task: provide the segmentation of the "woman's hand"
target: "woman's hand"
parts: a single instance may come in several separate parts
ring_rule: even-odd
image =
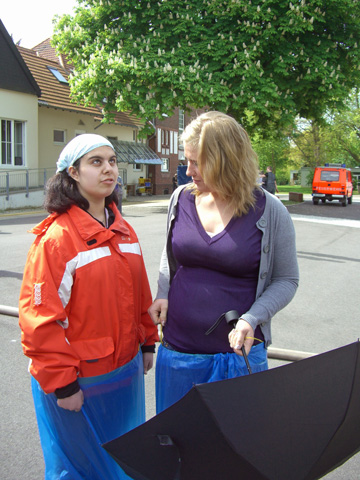
[[[153,302],[153,304],[149,307],[148,312],[151,318],[155,325],[160,324],[163,326],[166,324],[167,318],[168,304],[168,300],[166,299],[158,299]]]
[[[240,318],[236,325],[236,328],[231,331],[228,336],[230,345],[233,349],[236,354],[242,355],[241,349],[244,344],[245,350],[247,355],[249,353],[254,341],[254,331],[248,322]]]
[[[82,391],[81,388],[78,392],[70,396],[65,398],[59,399],[57,401],[58,406],[66,410],[68,410],[78,412],[80,411],[84,402],[84,396]]]
[[[143,358],[144,374],[146,375],[148,372],[153,366],[153,355],[155,355],[151,352],[144,352],[143,354]]]

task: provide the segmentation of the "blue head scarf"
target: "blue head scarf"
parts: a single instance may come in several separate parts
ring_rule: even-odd
[[[71,166],[79,159],[86,154],[95,149],[102,146],[110,146],[114,151],[114,148],[110,141],[103,137],[99,135],[95,134],[81,134],[73,139],[66,145],[62,151],[56,164],[57,165],[57,169],[56,173],[66,170]]]

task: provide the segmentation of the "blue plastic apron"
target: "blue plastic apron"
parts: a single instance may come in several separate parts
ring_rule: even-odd
[[[234,353],[202,354],[190,354],[182,353],[166,348],[161,344],[157,353],[155,381],[156,383],[156,413],[159,413],[173,404],[181,398],[196,384],[207,383],[241,376],[249,374],[244,358]],[[267,353],[263,343],[261,343],[252,347],[248,356],[249,362],[253,373],[263,371],[268,369]]]
[[[105,375],[77,379],[84,394],[84,404],[81,412],[72,412],[58,407],[56,398],[54,394],[45,394],[36,380],[32,376],[32,389],[40,437],[45,463],[45,480],[124,480],[129,478],[107,452],[102,448],[101,444],[116,438],[139,425],[145,421],[145,398],[142,354],[140,353],[129,363]]]

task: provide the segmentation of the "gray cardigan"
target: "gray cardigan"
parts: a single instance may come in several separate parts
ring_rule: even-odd
[[[265,191],[266,201],[264,213],[257,223],[257,227],[263,232],[261,247],[261,255],[258,282],[255,302],[247,312],[240,312],[240,317],[248,322],[254,330],[259,324],[264,335],[266,348],[271,344],[271,318],[291,301],[295,294],[299,280],[294,227],[290,215],[279,199]],[[167,299],[171,281],[176,271],[176,262],[172,250],[170,233],[173,220],[175,219],[178,199],[181,192],[185,185],[177,188],[170,199],[167,222],[167,240],[161,257],[158,285],[157,299]]]

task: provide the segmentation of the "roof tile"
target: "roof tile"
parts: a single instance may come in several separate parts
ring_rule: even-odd
[[[70,86],[56,79],[49,69],[49,67],[54,68],[66,79],[68,79],[68,71],[60,65],[59,60],[51,60],[48,45],[43,49],[41,54],[34,50],[47,43],[46,41],[33,49],[29,49],[19,46],[17,47],[21,55],[36,81],[41,90],[41,96],[38,103],[42,107],[54,108],[68,111],[92,115],[97,120],[101,121],[103,117],[100,107],[84,106],[71,101],[70,90]],[[128,112],[115,112],[115,124],[122,125],[134,128],[141,128],[143,121]]]

